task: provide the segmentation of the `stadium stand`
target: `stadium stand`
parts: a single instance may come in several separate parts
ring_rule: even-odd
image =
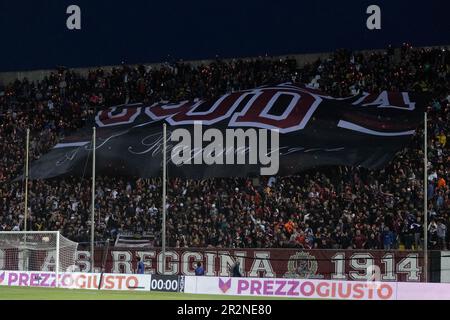
[[[298,68],[294,59],[261,58],[215,62],[197,66],[184,63],[167,64],[158,68],[121,66],[107,72],[100,68],[89,72],[88,76],[81,76],[73,70],[59,69],[41,81],[18,80],[0,88],[0,231],[23,229],[23,182],[12,182],[23,168],[26,127],[32,128],[31,159],[37,159],[65,135],[80,127],[100,108],[117,104],[139,102],[151,103],[163,100],[176,101],[201,97],[214,97],[231,91],[252,88],[266,84],[291,81],[310,83],[330,94],[343,97],[361,90],[372,92],[383,90],[427,91],[433,94],[433,102],[428,106],[429,124],[429,160],[428,203],[430,216],[429,235],[431,249],[449,248],[450,170],[449,146],[447,140],[450,117],[450,50],[441,48],[425,49],[405,46],[369,53],[355,53],[340,49],[328,57]],[[320,168],[293,176],[255,179],[233,178],[194,180],[183,180],[172,177],[169,181],[167,235],[169,247],[268,247],[399,249],[421,249],[423,210],[423,136],[420,129],[407,148],[398,154],[387,168],[373,171],[361,168],[341,167]],[[96,226],[96,240],[114,239],[121,233],[140,234],[146,232],[155,234],[155,245],[160,245],[161,178],[146,179],[97,176],[96,209],[100,223]],[[63,235],[82,244],[89,241],[90,178],[86,176],[30,181],[29,224],[32,230],[61,230]]]

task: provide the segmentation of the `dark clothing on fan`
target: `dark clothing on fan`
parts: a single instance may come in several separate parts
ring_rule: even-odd
[[[242,276],[239,269],[239,265],[235,264],[232,269],[232,277],[242,277]]]

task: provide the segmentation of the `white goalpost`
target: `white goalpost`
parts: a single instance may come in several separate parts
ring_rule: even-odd
[[[56,285],[58,286],[59,272],[73,272],[75,267],[76,256],[78,244],[60,235],[59,231],[5,231],[0,233],[0,270],[11,271],[46,271],[55,272]]]

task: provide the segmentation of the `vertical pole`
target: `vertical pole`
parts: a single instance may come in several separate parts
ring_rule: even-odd
[[[26,135],[26,148],[25,169],[25,193],[24,198],[25,196],[24,203],[24,231],[27,231],[28,210],[28,194],[29,164],[29,140],[30,130],[31,129],[27,128]]]
[[[92,177],[91,198],[92,196],[91,203],[91,272],[94,272],[94,247],[95,219],[95,171],[96,139],[96,129],[97,128],[93,127],[92,148],[92,152],[93,156],[92,161]]]
[[[26,148],[25,171],[25,183],[24,206],[24,231],[26,231],[27,231],[28,209],[28,196],[29,162],[29,136],[30,130],[31,129],[27,128],[26,135]],[[27,233],[25,232],[24,235],[24,245],[23,266],[23,270],[29,270],[29,262],[27,244]]]
[[[59,287],[59,274],[60,256],[60,233],[61,232],[57,231],[56,238],[56,252],[55,271],[56,287]]]
[[[164,123],[163,126],[163,178],[162,185],[163,183],[162,204],[162,265],[163,271],[162,269],[162,274],[165,274],[166,268],[166,123]]]
[[[428,198],[427,200],[428,178],[428,173],[427,166],[428,162],[427,151],[428,150],[427,145],[427,114],[425,111],[424,116],[424,244],[423,248],[424,252],[424,272],[425,282],[428,282],[428,210],[427,206]]]

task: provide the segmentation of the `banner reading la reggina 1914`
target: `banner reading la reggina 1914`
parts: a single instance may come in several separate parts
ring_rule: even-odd
[[[417,251],[349,250],[312,250],[290,249],[170,249],[165,252],[167,258],[166,274],[179,275],[193,275],[197,262],[201,262],[205,266],[205,276],[215,276],[226,277],[231,275],[230,268],[235,262],[239,261],[243,276],[254,277],[301,278],[347,280],[367,280],[369,270],[374,270],[383,281],[402,281],[415,282],[424,280],[423,260],[421,253]],[[95,255],[95,270],[100,271],[104,261],[104,272],[119,273],[133,273],[136,269],[136,260],[138,256],[143,260],[146,273],[162,273],[162,252],[158,249],[143,249],[135,250],[127,248],[122,249],[114,248],[105,253],[104,248],[97,248]],[[91,268],[89,251],[79,251],[77,257],[77,265],[80,271],[89,271]]]
[[[208,249],[185,248],[166,250],[166,275],[194,275],[194,271],[198,261],[203,264],[206,276],[231,277],[231,267],[239,260],[242,276],[248,277],[324,279],[333,280],[367,280],[369,275],[376,275],[381,281],[396,281],[413,282],[424,281],[424,268],[422,252],[416,251],[351,250],[317,250],[283,249]],[[95,272],[132,274],[136,272],[137,266],[137,257],[141,258],[145,266],[145,273],[152,274],[162,274],[162,253],[160,249],[114,248],[97,247],[95,251]],[[19,256],[15,259],[1,259],[6,256],[21,255],[17,251],[8,253],[8,249],[0,249],[0,270],[19,270],[23,269],[23,264],[17,262],[24,260]],[[91,272],[91,260],[89,251],[79,250],[76,255],[75,264],[67,267],[67,271]],[[36,270],[45,271],[54,271],[55,259],[51,252],[45,255],[28,257],[36,261],[30,261]],[[437,278],[431,275],[433,281],[439,278],[440,266],[440,259],[435,259],[432,251],[430,255],[430,270],[437,272]]]

